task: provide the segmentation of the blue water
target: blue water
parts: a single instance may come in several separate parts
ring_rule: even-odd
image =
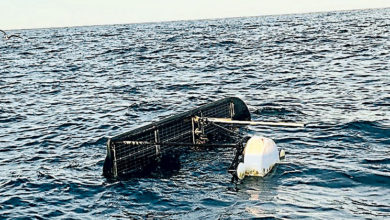
[[[308,219],[390,219],[390,9],[370,10],[194,21],[25,30],[9,32],[22,34],[24,40],[0,41],[0,218],[67,218],[86,219],[127,218],[210,219],[285,218]],[[247,178],[236,186],[229,181],[231,177],[226,171],[234,153],[224,150],[186,154],[181,157],[181,169],[161,178],[139,178],[118,182],[110,182],[101,175],[107,138],[175,113],[228,96],[238,96],[247,103],[255,120],[304,122],[309,125],[304,129],[248,127],[248,134],[266,136],[274,139],[278,146],[286,150],[286,159],[265,179]]]

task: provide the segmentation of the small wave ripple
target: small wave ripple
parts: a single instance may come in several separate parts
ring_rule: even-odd
[[[24,41],[0,41],[0,215],[2,219],[33,218],[87,219],[92,218],[137,219],[152,218],[183,219],[289,218],[301,219],[390,218],[390,163],[389,159],[390,129],[390,61],[390,9],[378,9],[337,12],[194,21],[10,31],[24,35]],[[101,176],[107,138],[178,112],[228,96],[239,96],[249,105],[254,120],[275,121],[300,121],[309,124],[305,129],[248,127],[246,133],[269,136],[287,152],[286,159],[266,178],[246,178],[241,184],[233,185],[226,170],[234,154],[229,149],[185,154],[181,157],[181,168],[156,178],[136,178],[126,181],[112,182]]]

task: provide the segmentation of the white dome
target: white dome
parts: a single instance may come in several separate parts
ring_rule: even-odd
[[[244,151],[244,163],[240,163],[237,169],[237,174],[240,179],[244,178],[246,176],[258,176],[262,177],[266,175],[270,171],[271,171],[274,165],[280,161],[279,157],[279,153],[275,143],[272,139],[267,138],[259,136],[252,136],[248,141],[245,146]]]

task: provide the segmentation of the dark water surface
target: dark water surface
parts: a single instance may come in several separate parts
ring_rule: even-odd
[[[145,218],[150,217],[180,219],[207,218],[211,219],[268,217],[301,219],[390,218],[390,9],[196,21],[13,31],[22,34],[26,40],[0,41],[0,218],[32,217],[45,219],[50,217],[86,219],[125,218]],[[247,103],[255,120],[280,121],[304,121],[310,125],[305,129],[269,128],[249,127],[249,135],[258,134],[273,138],[279,147],[287,150],[286,160],[264,179],[247,178],[235,188],[226,169],[232,158],[232,151],[226,150],[199,152],[182,156],[182,168],[171,176],[160,178],[141,178],[118,182],[109,182],[102,175],[107,137],[114,136],[159,118],[228,96],[238,96]]]

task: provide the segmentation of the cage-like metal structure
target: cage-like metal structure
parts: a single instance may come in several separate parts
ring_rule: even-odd
[[[250,113],[246,105],[241,99],[234,97],[229,97],[199,107],[164,119],[133,130],[109,139],[107,145],[107,155],[104,163],[103,172],[104,176],[108,178],[129,177],[133,175],[141,173],[156,164],[160,158],[176,153],[179,146],[166,144],[157,144],[160,143],[178,143],[199,145],[203,144],[218,143],[225,137],[229,137],[229,131],[236,129],[232,126],[227,125],[221,126],[206,126],[197,120],[198,117],[227,118],[234,120],[242,120],[249,121],[251,118]]]

